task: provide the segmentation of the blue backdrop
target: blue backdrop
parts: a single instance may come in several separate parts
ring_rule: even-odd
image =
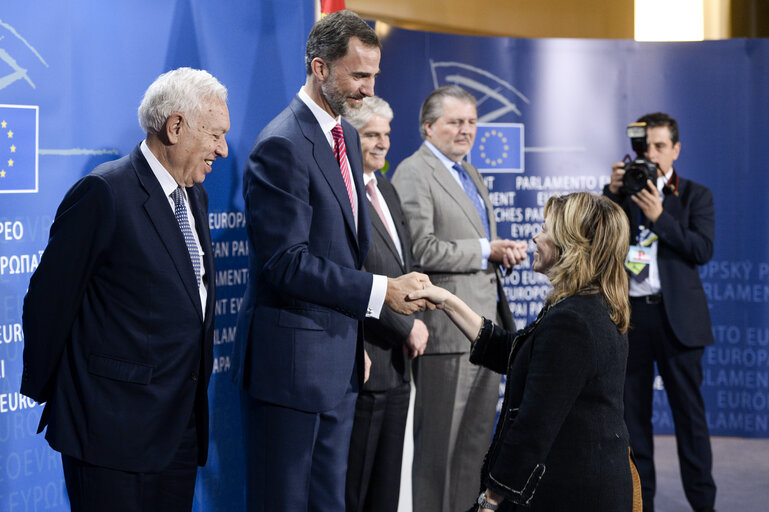
[[[53,215],[67,188],[98,164],[126,154],[143,138],[135,114],[144,89],[161,72],[184,65],[208,69],[230,89],[230,157],[217,161],[205,184],[211,198],[209,219],[217,263],[216,363],[211,385],[212,446],[208,465],[199,472],[194,510],[239,510],[243,492],[241,434],[237,395],[228,375],[235,318],[248,272],[240,176],[251,145],[261,128],[288,103],[304,81],[303,46],[314,15],[310,0],[203,0],[90,2],[85,0],[6,1],[0,12],[0,511],[68,510],[59,457],[35,431],[42,408],[18,396],[22,355],[21,307],[28,280],[45,246]],[[608,178],[611,163],[631,150],[623,131],[626,123],[649,111],[666,110],[680,121],[683,150],[677,166],[682,175],[710,186],[716,197],[717,227],[715,260],[701,270],[710,301],[717,344],[706,351],[704,391],[713,434],[769,437],[769,319],[769,261],[766,232],[767,165],[759,149],[769,121],[768,42],[743,40],[682,44],[641,44],[623,41],[536,40],[462,37],[394,30],[385,39],[377,90],[394,108],[391,169],[418,147],[418,105],[434,86],[457,82],[477,94],[482,121],[472,159],[485,173],[503,235],[526,240],[541,226],[541,206],[550,193],[581,189],[599,190]],[[507,289],[517,320],[524,322],[536,315],[548,287],[525,263],[508,277]],[[670,431],[672,423],[661,391],[655,421],[659,431]]]
[[[699,269],[709,301],[716,344],[705,351],[703,392],[712,435],[769,437],[769,239],[766,226],[769,165],[763,150],[769,126],[769,40],[736,40],[690,43],[638,43],[630,41],[575,40],[531,40],[445,35],[394,29],[385,39],[377,92],[392,104],[394,111],[390,172],[419,146],[418,113],[422,100],[437,86],[456,83],[475,93],[479,106],[479,129],[471,159],[483,172],[495,206],[500,236],[528,240],[541,228],[543,203],[550,194],[579,190],[601,191],[610,176],[611,164],[632,151],[624,127],[647,112],[666,111],[679,121],[682,150],[675,169],[683,176],[710,187],[715,196],[716,220],[715,254],[711,262]],[[506,288],[519,325],[534,319],[548,290],[546,282],[525,263],[507,278]],[[657,378],[653,422],[658,433],[672,433],[673,422],[661,380]]]
[[[231,122],[228,159],[217,161],[205,184],[210,196],[210,224],[217,264],[216,295],[215,373],[209,391],[212,407],[212,441],[208,465],[199,472],[194,510],[240,510],[243,497],[241,433],[237,394],[228,374],[235,319],[248,270],[240,180],[245,159],[260,129],[286,105],[304,82],[304,42],[315,17],[312,1],[305,0],[177,0],[173,1],[129,0],[102,2],[79,0],[46,0],[32,3],[20,0],[4,2],[0,15],[0,122],[0,182],[0,511],[68,510],[59,457],[35,431],[42,409],[18,397],[22,363],[21,306],[31,272],[45,245],[55,209],[69,186],[100,163],[128,154],[143,137],[135,113],[145,89],[160,73],[183,65],[207,69],[228,87]],[[6,105],[36,106],[22,109]],[[13,154],[6,140],[17,148]]]

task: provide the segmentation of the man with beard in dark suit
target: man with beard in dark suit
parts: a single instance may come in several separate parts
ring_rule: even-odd
[[[244,172],[243,190],[246,206],[250,266],[249,281],[240,313],[233,355],[234,377],[240,386],[246,461],[246,498],[248,511],[335,511],[345,509],[345,478],[356,397],[364,378],[363,319],[378,316],[384,304],[401,313],[412,313],[426,306],[423,302],[407,302],[406,295],[429,281],[424,275],[412,273],[394,279],[361,270],[370,246],[370,224],[362,176],[362,162],[358,132],[340,116],[359,107],[365,97],[373,95],[374,79],[379,70],[380,48],[377,35],[355,12],[339,11],[323,18],[313,26],[306,45],[306,82],[289,106],[266,126],[255,142]]]

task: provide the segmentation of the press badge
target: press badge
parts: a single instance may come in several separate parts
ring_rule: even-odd
[[[643,225],[640,226],[636,244],[630,246],[625,263],[625,267],[633,274],[640,277],[644,276],[649,272],[644,272],[648,267],[651,262],[652,256],[652,245],[659,237]]]
[[[635,245],[629,246],[629,251],[627,257],[627,261],[632,263],[649,264],[651,261],[652,252],[651,247],[645,246]]]

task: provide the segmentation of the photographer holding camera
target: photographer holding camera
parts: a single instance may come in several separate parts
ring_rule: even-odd
[[[652,401],[655,360],[663,381],[673,415],[681,475],[686,497],[695,511],[713,511],[716,489],[712,476],[712,455],[703,399],[700,390],[704,347],[714,343],[707,301],[697,268],[712,258],[714,237],[714,210],[712,193],[707,187],[678,176],[672,165],[681,151],[676,120],[663,113],[647,114],[627,127],[637,158],[613,164],[610,183],[604,187],[603,193],[622,207],[630,222],[631,245],[626,262],[631,304],[631,322],[625,391],[625,417],[642,484],[644,511],[654,511],[655,475],[653,454]]]

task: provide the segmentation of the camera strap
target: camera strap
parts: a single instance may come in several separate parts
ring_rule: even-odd
[[[669,179],[663,188],[663,195],[678,195],[679,179],[677,173],[674,168],[673,171]]]

